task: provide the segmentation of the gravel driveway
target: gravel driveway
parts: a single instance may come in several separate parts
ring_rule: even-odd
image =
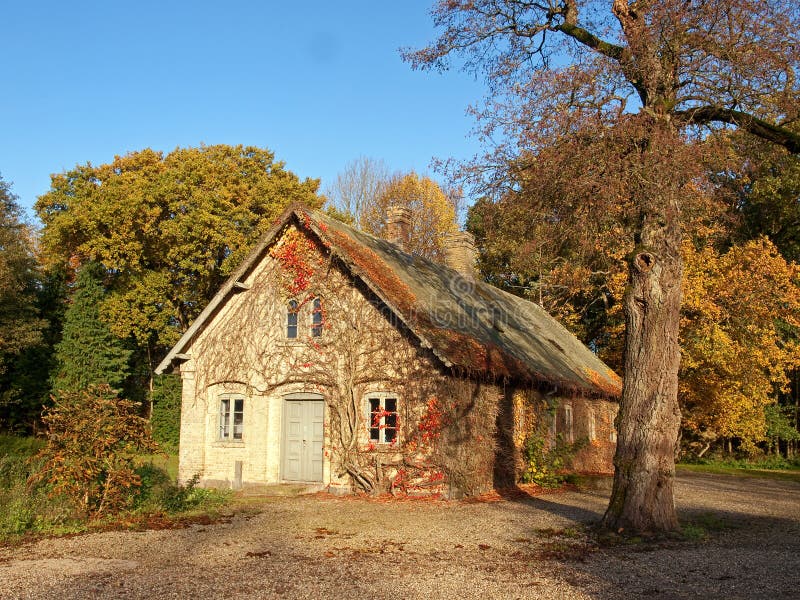
[[[800,483],[694,474],[683,474],[678,477],[677,500],[683,522],[706,528],[710,536],[696,542],[596,544],[584,526],[598,520],[606,506],[605,492],[564,492],[480,502],[399,501],[390,502],[321,496],[264,498],[257,511],[239,512],[213,525],[192,525],[183,529],[132,532],[108,532],[42,541],[16,548],[0,548],[0,598],[373,598],[626,598],[648,596],[659,598],[800,598]]]

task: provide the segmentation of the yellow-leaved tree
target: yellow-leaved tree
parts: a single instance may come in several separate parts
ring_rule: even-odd
[[[726,253],[719,253],[709,245],[699,248],[685,242],[683,250],[685,270],[680,342],[682,354],[679,391],[684,415],[684,430],[696,436],[706,447],[715,440],[737,438],[741,449],[753,453],[756,443],[765,439],[767,425],[765,420],[766,408],[776,402],[776,392],[788,385],[787,371],[799,363],[797,342],[789,332],[800,325],[800,288],[798,284],[798,266],[785,260],[770,241],[762,237],[731,248]]]
[[[204,145],[197,148],[178,148],[167,154],[147,149],[115,157],[111,163],[95,166],[88,163],[52,176],[51,189],[38,199],[35,208],[44,225],[41,237],[42,257],[47,265],[74,268],[90,260],[105,268],[109,294],[101,309],[101,315],[118,337],[132,339],[147,370],[151,370],[213,296],[253,243],[271,226],[275,218],[292,202],[301,202],[317,209],[323,201],[316,193],[319,180],[299,179],[266,149],[246,146]]]
[[[406,250],[443,263],[443,242],[445,234],[457,231],[455,203],[435,181],[426,176],[419,176],[413,171],[407,174],[394,176],[380,189],[380,193],[363,207],[363,212],[359,220],[363,230],[382,238],[385,233],[387,215],[391,206],[403,206],[411,209],[410,237]]]

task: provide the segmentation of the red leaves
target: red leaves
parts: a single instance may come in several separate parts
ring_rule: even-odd
[[[289,229],[283,237],[280,244],[276,245],[270,250],[270,254],[280,265],[287,277],[285,284],[286,291],[293,296],[306,291],[310,286],[314,270],[310,263],[313,250],[312,244],[305,236],[295,229]]]
[[[445,422],[437,400],[434,396],[428,400],[426,411],[421,418],[418,424],[418,429],[421,433],[421,443],[434,443],[440,435]]]

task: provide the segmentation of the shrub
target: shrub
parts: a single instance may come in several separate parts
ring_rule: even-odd
[[[146,513],[161,513],[176,514],[199,508],[210,508],[224,503],[229,495],[224,492],[196,487],[200,477],[196,475],[184,485],[175,483],[163,468],[151,464],[147,464],[136,469],[142,482],[136,500],[135,507],[138,511]]]
[[[523,483],[535,483],[544,487],[554,487],[562,484],[566,478],[563,472],[568,466],[573,456],[588,443],[588,439],[580,439],[572,443],[566,441],[561,434],[556,435],[555,444],[549,445],[544,435],[540,431],[530,433],[526,441],[523,453],[526,467],[521,477]]]
[[[47,484],[50,496],[65,495],[82,514],[91,517],[116,512],[131,505],[142,478],[135,471],[136,452],[156,452],[157,446],[150,436],[146,420],[138,416],[138,404],[118,397],[108,385],[104,384],[76,392],[64,392],[54,400],[54,405],[43,413],[43,420],[48,430],[48,442],[36,457],[42,464],[30,479],[31,486],[41,483]]]

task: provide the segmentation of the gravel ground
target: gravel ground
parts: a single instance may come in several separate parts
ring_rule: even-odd
[[[795,598],[800,597],[800,483],[694,474],[679,475],[676,496],[683,523],[706,529],[710,534],[699,542],[648,542],[598,546],[584,527],[598,520],[605,508],[607,492],[565,492],[478,502],[398,501],[391,502],[322,496],[272,497],[257,501],[258,512],[242,510],[213,525],[195,524],[182,529],[129,532],[107,532],[41,541],[19,547],[0,548],[0,598],[331,598],[545,598]]]

